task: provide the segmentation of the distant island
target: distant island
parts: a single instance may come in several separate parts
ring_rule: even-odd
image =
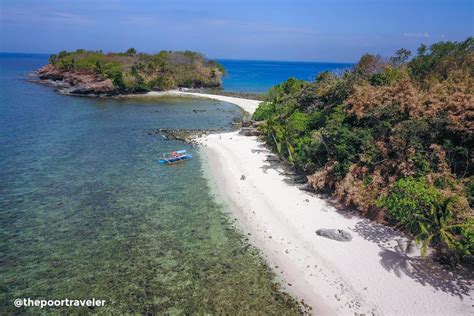
[[[180,88],[221,88],[221,77],[225,72],[224,68],[216,61],[207,59],[203,54],[190,51],[175,52],[171,51],[162,51],[156,54],[138,53],[133,47],[122,53],[104,53],[100,51],[95,51],[79,49],[74,52],[61,51],[57,54],[50,55],[48,64],[37,70],[39,82],[57,87],[60,92],[70,94],[107,96],[128,93],[142,93],[154,90],[159,91]]]

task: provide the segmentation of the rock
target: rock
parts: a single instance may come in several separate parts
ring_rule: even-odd
[[[261,133],[257,129],[249,127],[243,127],[239,132],[240,135],[249,136],[259,136]]]
[[[63,93],[71,94],[90,95],[113,95],[117,93],[112,81],[112,80],[96,74],[85,71],[77,70],[67,70],[56,67],[50,64],[48,64],[37,71],[38,78],[47,84],[55,86]]]
[[[307,177],[303,175],[299,175],[294,178],[294,183],[301,184],[307,183]]]
[[[306,184],[298,188],[300,189],[300,190],[313,193],[315,192],[314,188],[310,185],[308,184]]]
[[[245,120],[243,121],[242,122],[242,127],[252,127],[254,123],[254,121],[252,120]]]
[[[352,240],[352,237],[350,233],[346,231],[339,229],[320,229],[316,231],[317,235],[331,239],[338,241],[340,241],[347,242]]]
[[[274,155],[268,155],[266,159],[266,161],[271,162],[279,162],[280,160],[280,158],[278,156]]]
[[[237,128],[241,128],[242,127],[242,123],[237,121],[233,122],[232,121],[232,126]]]
[[[241,180],[245,180],[246,179],[245,175],[242,174],[241,178],[239,179]]]
[[[152,129],[147,132],[148,135],[160,135],[163,139],[168,140],[176,140],[181,141],[192,144],[197,144],[196,139],[197,137],[201,137],[210,134],[219,132],[222,130],[211,129],[207,130],[203,129],[168,129],[158,128],[156,129]]]

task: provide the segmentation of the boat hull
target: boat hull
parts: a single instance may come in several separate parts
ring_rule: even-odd
[[[173,164],[181,162],[189,159],[192,158],[192,154],[187,154],[178,157],[174,157],[165,159],[161,159],[159,160],[159,164]]]

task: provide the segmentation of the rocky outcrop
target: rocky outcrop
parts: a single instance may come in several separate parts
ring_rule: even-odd
[[[150,135],[157,135],[161,136],[165,140],[176,140],[191,144],[196,143],[194,139],[210,134],[222,132],[222,130],[216,129],[171,129],[157,128],[148,131],[147,134]]]
[[[251,120],[246,120],[242,121],[242,127],[250,127],[257,128],[266,122],[264,121],[257,121],[253,120],[249,119]]]
[[[36,73],[40,82],[57,87],[60,92],[69,94],[90,95],[112,95],[117,94],[117,90],[114,86],[112,80],[103,77],[86,71],[70,70],[61,69],[50,64],[38,69]]]
[[[251,120],[243,120],[241,123],[242,128],[240,129],[239,134],[245,136],[260,136],[261,134],[259,128],[263,123],[264,125],[264,121],[256,121],[249,119]]]
[[[255,128],[251,127],[242,127],[240,131],[239,132],[240,135],[249,136],[259,136],[261,134],[259,130]]]
[[[339,229],[320,229],[316,231],[317,235],[331,239],[338,241],[340,241],[347,242],[352,240],[352,237],[350,233],[346,231]]]

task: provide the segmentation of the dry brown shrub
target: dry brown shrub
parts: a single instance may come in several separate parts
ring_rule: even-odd
[[[373,86],[368,84],[368,83],[354,87],[354,93],[348,98],[347,103],[350,106],[348,112],[356,115],[358,119],[370,116],[373,117],[378,118],[385,114],[389,108],[394,108],[400,112],[409,115],[417,111],[420,106],[419,93],[417,89],[410,79],[406,78],[387,86]]]
[[[355,207],[364,215],[366,215],[379,222],[384,222],[384,210],[377,207],[376,203],[382,194],[384,194],[383,189],[386,186],[381,186],[381,178],[376,176],[372,176],[369,178],[368,169],[366,166],[362,166],[358,164],[353,164],[344,178],[335,183],[335,187],[333,195],[346,207]],[[373,179],[368,183],[367,179]]]
[[[430,156],[430,160],[436,164],[436,168],[437,172],[444,174],[451,174],[450,169],[448,164],[446,160],[446,151],[440,145],[436,144],[431,144],[430,147],[431,151]]]
[[[315,189],[317,190],[321,190],[326,189],[330,190],[334,187],[334,183],[335,181],[333,175],[333,171],[335,164],[334,162],[330,162],[325,165],[325,167],[315,172],[314,174],[307,177],[309,185]]]
[[[431,84],[427,89],[423,90],[409,78],[405,78],[390,85],[381,87],[377,86],[372,86],[367,83],[360,85],[354,87],[354,93],[348,98],[347,103],[349,106],[348,112],[354,114],[359,119],[366,117],[373,117],[378,118],[387,113],[389,109],[395,109],[400,113],[405,114],[410,118],[433,118],[445,115],[449,118],[448,129],[459,132],[465,133],[471,135],[474,130],[474,78],[466,72],[455,72],[450,75],[447,80]]]
[[[421,97],[423,105],[422,111],[417,115],[424,115],[430,117],[446,114],[449,120],[448,129],[455,131],[472,135],[474,128],[474,79],[466,72],[455,72],[446,80],[435,84],[429,89],[423,92]]]

